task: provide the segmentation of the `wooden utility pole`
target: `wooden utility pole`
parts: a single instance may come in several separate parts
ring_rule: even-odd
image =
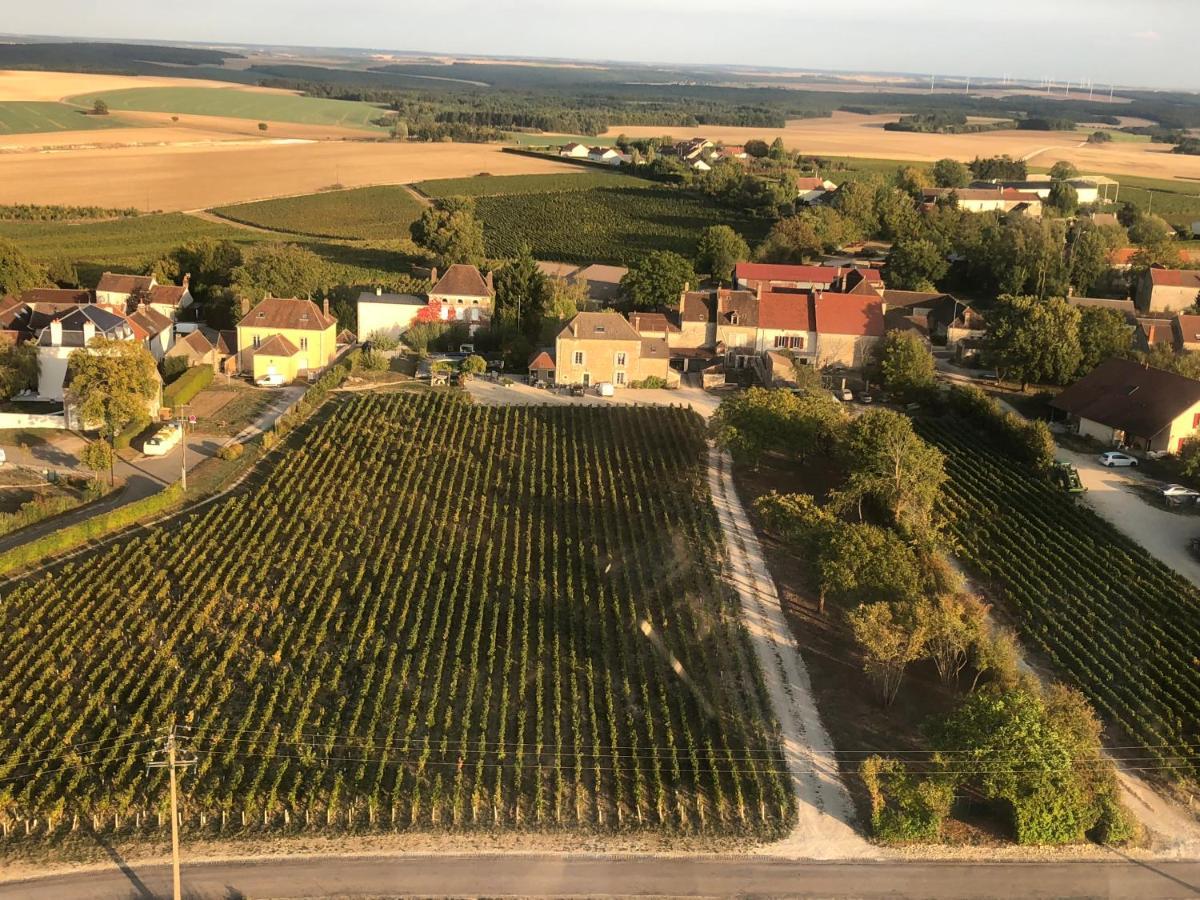
[[[164,738],[165,743],[163,750],[166,756],[166,760],[152,761],[148,764],[149,768],[167,768],[169,772],[173,881],[173,900],[181,900],[181,884],[178,828],[179,822],[178,810],[176,769],[192,765],[197,761],[193,758],[183,759],[178,758],[178,740],[174,723]]]

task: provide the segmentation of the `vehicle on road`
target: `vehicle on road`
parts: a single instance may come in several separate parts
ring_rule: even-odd
[[[1138,464],[1138,460],[1130,455],[1116,451],[1109,451],[1101,454],[1098,459],[1101,464],[1107,467],[1136,467]]]
[[[272,387],[284,385],[284,379],[282,375],[277,373],[267,373],[256,380],[256,385],[263,387]]]
[[[844,388],[836,388],[832,390],[832,394],[835,399],[844,402],[849,402],[853,400],[853,394],[851,390],[843,387]]]
[[[1063,461],[1056,461],[1050,473],[1051,480],[1068,493],[1084,493],[1088,490],[1082,483],[1077,469],[1073,464]]]
[[[1160,495],[1166,499],[1193,499],[1200,498],[1200,492],[1182,485],[1176,484],[1169,484],[1160,488]]]
[[[860,391],[857,397],[858,402],[864,404],[869,404],[873,403],[874,399],[873,395],[867,391]]]
[[[601,397],[614,397],[615,391],[613,384],[609,382],[601,382],[596,385],[597,395]]]
[[[147,439],[143,447],[143,453],[148,456],[163,456],[181,442],[182,436],[182,429],[178,423],[170,423],[157,429],[153,435]]]
[[[586,389],[584,385],[580,384],[570,385],[568,391],[570,396],[579,397],[584,396]]]

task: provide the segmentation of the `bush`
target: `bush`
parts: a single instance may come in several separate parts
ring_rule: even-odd
[[[239,442],[235,442],[223,446],[218,452],[219,458],[227,461],[236,460],[244,455],[245,448],[243,444]]]
[[[658,376],[650,376],[639,381],[633,381],[628,386],[633,389],[664,389],[668,387],[667,380]]]
[[[136,420],[115,436],[113,444],[115,450],[127,449],[131,444],[132,440],[146,428],[149,423],[149,419],[145,416]]]
[[[1002,410],[997,402],[976,387],[952,385],[946,398],[952,411],[981,425],[999,441],[1006,452],[1040,470],[1048,469],[1054,463],[1055,443],[1047,425],[1040,421],[1028,421],[1013,413]]]
[[[161,363],[161,371],[165,384],[169,385],[175,381],[186,372],[189,366],[186,357],[165,357]]]
[[[202,390],[210,385],[213,380],[213,370],[211,366],[205,365],[191,367],[164,390],[163,395],[163,405],[174,409],[189,402]]]
[[[486,370],[486,361],[480,356],[474,354],[467,357],[463,362],[461,368],[462,372],[469,375],[476,375],[483,374]]]
[[[933,779],[917,779],[909,773],[905,764],[897,760],[871,756],[861,764],[860,773],[871,799],[873,831],[876,837],[885,842],[929,841],[939,838],[942,824],[949,812],[953,798],[953,790],[950,785]]]

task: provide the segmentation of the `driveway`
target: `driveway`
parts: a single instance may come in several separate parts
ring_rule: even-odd
[[[618,389],[612,398],[604,398],[590,392],[580,397],[545,389],[539,389],[520,383],[505,385],[481,379],[471,379],[464,387],[477,403],[488,405],[528,405],[561,404],[606,405],[630,404],[637,405],[677,405],[690,406],[707,420],[719,404],[721,397],[703,390],[699,385],[698,376],[685,376],[685,382],[677,389]]]
[[[1078,466],[1081,480],[1088,491],[1083,498],[1095,511],[1165,564],[1200,587],[1200,563],[1188,552],[1187,545],[1191,537],[1200,536],[1200,517],[1173,511],[1154,504],[1137,491],[1153,487],[1157,483],[1131,468],[1108,468],[1101,465],[1094,454],[1080,453],[1059,447],[1055,455]]]

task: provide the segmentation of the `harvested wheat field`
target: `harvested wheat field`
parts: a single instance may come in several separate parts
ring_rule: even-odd
[[[198,209],[259,199],[315,192],[337,183],[349,187],[471,176],[483,172],[498,174],[582,172],[578,166],[501,152],[500,146],[482,144],[265,140],[206,144],[202,147],[178,145],[75,150],[49,153],[0,153],[0,204],[21,203],[95,205],[173,211]]]
[[[836,111],[831,118],[791,120],[783,130],[714,126],[697,129],[671,129],[660,126],[614,126],[604,136],[654,137],[673,132],[680,138],[695,134],[735,144],[757,137],[769,141],[781,135],[789,149],[809,154],[930,161],[945,157],[969,160],[975,157],[1005,154],[1025,159],[1034,165],[1047,167],[1059,160],[1070,160],[1083,172],[1117,173],[1158,178],[1200,178],[1200,157],[1172,154],[1168,145],[1119,141],[1106,145],[1087,145],[1085,132],[1052,132],[1008,130],[960,135],[943,135],[885,131],[882,125],[900,118],[895,115],[861,115]]]
[[[289,94],[296,92],[207,80],[150,76],[132,76],[44,71],[0,70],[0,101],[58,101],[68,97],[88,93],[139,88],[180,86],[185,87],[211,87],[235,90]]]

